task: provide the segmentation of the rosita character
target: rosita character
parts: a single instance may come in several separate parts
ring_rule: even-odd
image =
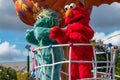
[[[49,9],[44,9],[42,10],[41,10],[39,15],[38,16],[35,24],[34,25],[33,29],[29,30],[26,31],[26,39],[29,43],[39,46],[49,46],[50,44],[54,45],[58,43],[54,40],[51,40],[49,37],[50,29],[54,26],[58,25],[58,13],[57,15],[56,11],[53,11]],[[42,49],[40,54],[40,52],[39,50],[37,54],[38,56],[38,61],[40,65],[48,64],[52,64],[53,63],[52,60],[52,53],[50,48],[45,48],[47,49]],[[37,73],[38,77],[39,78],[41,79],[39,80],[51,80],[52,76],[50,75],[52,75],[52,71],[53,67],[51,66],[46,66],[48,67],[43,67],[39,68],[39,76]],[[58,62],[63,60],[64,59],[64,55],[62,47],[53,47],[54,57],[54,62]],[[61,64],[58,64],[54,66],[53,79],[54,80],[60,80],[60,76]],[[42,60],[43,57],[43,62]]]
[[[94,35],[94,31],[93,30],[89,25],[90,16],[89,11],[88,13],[86,9],[83,8],[85,7],[80,5],[76,6],[76,4],[72,3],[70,5],[66,5],[65,8],[66,12],[65,13],[64,20],[65,18],[65,24],[67,24],[67,28],[66,29],[62,29],[57,26],[55,26],[52,30],[51,28],[50,34],[50,38],[55,40],[59,43],[63,44],[64,43],[90,43],[90,41]],[[88,63],[82,62],[84,63],[72,63],[71,66],[71,76],[70,76],[72,79],[73,80],[81,79],[86,78],[91,78],[92,76],[91,70],[92,68],[92,63]],[[73,46],[72,49],[72,55],[71,59],[73,60],[77,60],[92,61],[93,57],[93,48],[90,46]]]

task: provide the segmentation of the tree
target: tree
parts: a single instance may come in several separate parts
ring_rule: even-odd
[[[120,76],[120,48],[118,48],[116,52],[115,61],[115,74]],[[97,52],[98,51],[105,52],[103,51],[107,50],[107,47],[103,46],[97,46],[95,47]],[[106,58],[106,54],[102,54],[102,55],[97,56],[97,60],[103,60],[103,62]],[[100,40],[96,42],[95,40],[93,41],[98,44],[103,44],[103,41]],[[97,65],[105,66],[105,64],[103,63],[101,63]],[[107,71],[104,69],[100,69],[100,71],[105,71],[103,72]],[[116,77],[115,80],[120,80],[120,78]],[[111,56],[109,55],[108,53],[109,57]]]
[[[16,73],[16,71],[10,67],[8,68],[4,67],[0,65],[0,80],[17,80]]]

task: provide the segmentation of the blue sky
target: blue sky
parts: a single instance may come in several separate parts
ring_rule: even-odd
[[[0,62],[15,61],[24,61],[26,60],[26,56],[27,52],[25,48],[25,45],[28,44],[25,39],[25,32],[26,30],[31,28],[31,27],[23,23],[17,16],[15,10],[14,5],[12,0],[0,0],[0,51]],[[110,5],[105,4],[100,6],[101,7],[94,7],[91,14],[91,19],[90,24],[93,29],[94,29],[95,33],[94,39],[99,40],[105,40],[109,37],[118,34],[120,34],[120,4],[116,3],[114,3]],[[107,42],[111,42],[115,44],[120,45],[120,36],[116,36],[111,39],[106,41]]]

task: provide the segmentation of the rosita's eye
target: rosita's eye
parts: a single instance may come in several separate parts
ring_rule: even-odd
[[[69,5],[66,5],[64,8],[65,11],[69,9]]]
[[[69,7],[71,9],[72,9],[76,8],[76,4],[75,3],[71,3]]]

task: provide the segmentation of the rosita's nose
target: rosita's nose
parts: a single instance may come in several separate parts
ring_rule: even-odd
[[[65,14],[66,17],[72,17],[73,15],[72,10],[70,9],[68,9]]]

